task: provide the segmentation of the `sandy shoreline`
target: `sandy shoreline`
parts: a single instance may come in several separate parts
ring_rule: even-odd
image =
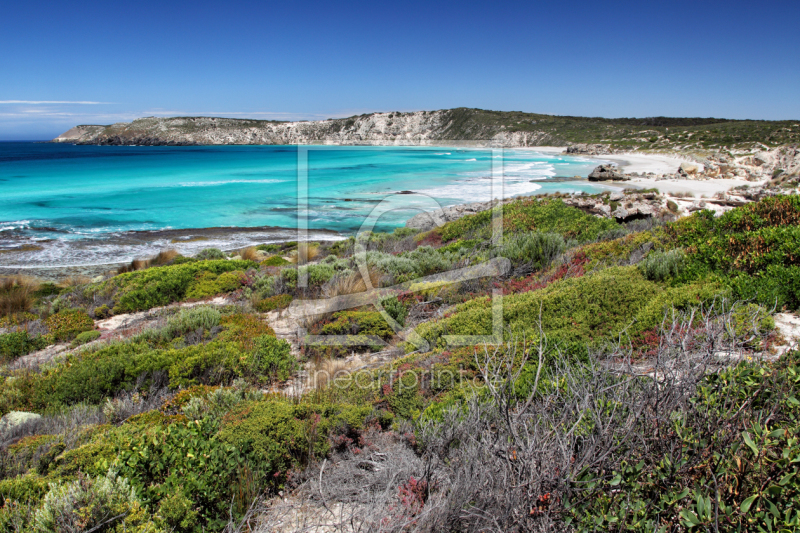
[[[627,173],[632,174],[675,174],[683,162],[693,162],[688,158],[663,154],[626,153],[591,156],[564,154],[566,147],[530,147],[521,149],[539,152],[548,155],[562,155],[566,157],[579,157],[596,161],[600,164],[610,162],[615,164]],[[710,197],[720,192],[726,192],[736,187],[746,185],[755,187],[765,182],[755,182],[739,179],[712,179],[704,180],[682,179],[663,179],[659,180],[645,177],[633,177],[630,181],[618,182],[607,182],[607,184],[623,187],[632,187],[644,189],[654,188],[665,194],[676,194],[691,193],[699,197],[705,196]]]

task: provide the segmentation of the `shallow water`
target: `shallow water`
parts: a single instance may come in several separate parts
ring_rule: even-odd
[[[100,264],[127,261],[172,246],[188,254],[210,246],[228,249],[253,243],[295,239],[298,223],[298,191],[304,191],[303,179],[298,186],[298,148],[294,146],[135,147],[77,146],[57,144],[0,143],[0,252],[0,266],[29,267]],[[502,150],[426,147],[308,147],[307,197],[309,237],[318,239],[357,232],[373,208],[389,196],[395,209],[380,216],[376,229],[389,230],[402,224],[421,209],[490,199],[493,163],[503,169],[505,197],[538,192],[598,192],[605,187],[585,182],[548,182],[549,177],[587,175],[598,162],[592,160],[540,154],[529,150]],[[247,231],[172,231],[222,227],[259,228]],[[36,249],[19,251],[25,244]]]

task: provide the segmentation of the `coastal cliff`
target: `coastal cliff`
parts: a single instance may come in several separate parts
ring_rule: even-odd
[[[353,117],[315,121],[286,122],[206,117],[141,118],[129,123],[77,126],[55,138],[54,142],[101,145],[209,145],[246,144],[427,145],[463,142],[504,147],[553,146],[575,145],[573,153],[591,155],[617,150],[646,149],[650,150],[748,148],[766,141],[770,147],[800,143],[800,125],[794,121],[744,121],[709,118],[622,118],[616,119],[558,116],[531,113],[491,111],[476,109],[459,108],[433,111],[372,113]]]
[[[509,132],[492,125],[472,128],[464,138],[454,134],[455,118],[450,110],[403,113],[377,113],[341,119],[332,119],[319,121],[279,122],[206,117],[142,118],[129,123],[119,123],[108,126],[78,126],[54,139],[55,142],[69,142],[81,144],[116,145],[180,145],[315,144],[350,145],[359,144],[396,145],[418,145],[435,144],[443,140],[464,140],[487,141],[504,146],[532,146],[555,143],[561,140],[545,132]]]

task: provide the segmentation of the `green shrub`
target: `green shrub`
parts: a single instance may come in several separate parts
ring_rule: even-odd
[[[300,273],[306,273],[309,287],[320,287],[335,275],[335,270],[330,264],[320,263],[299,267]],[[282,277],[288,287],[296,290],[298,281],[298,268],[288,268],[281,271]]]
[[[566,205],[559,199],[545,199],[523,198],[494,209],[502,209],[503,223],[504,230],[511,233],[533,231],[547,233],[556,232],[565,238],[584,242],[594,240],[603,232],[619,226],[615,221],[592,216],[576,208]],[[470,215],[449,223],[438,230],[445,242],[459,238],[467,238],[471,235],[480,236],[486,238],[491,235],[492,211],[484,211],[474,215]]]
[[[144,503],[154,508],[166,499],[165,508],[169,508],[171,520],[194,522],[194,531],[218,531],[223,529],[228,520],[232,494],[237,474],[245,459],[237,448],[213,436],[218,425],[206,420],[199,420],[186,423],[176,423],[166,426],[147,427],[142,430],[119,436],[117,443],[120,473],[130,479]],[[191,508],[198,512],[194,517],[184,514],[182,520],[180,510],[186,507],[182,501],[170,501],[177,494],[182,494],[191,501]]]
[[[256,248],[257,250],[262,251],[266,253],[274,253],[280,250],[281,246],[278,244],[261,244],[263,245],[258,245]]]
[[[169,368],[170,386],[175,388],[201,384],[212,384],[228,382],[239,375],[242,362],[247,357],[235,343],[214,342],[209,344],[192,346],[178,350],[170,350],[162,357],[172,363]]]
[[[4,334],[0,334],[0,362],[5,363],[12,361],[18,357],[26,355],[31,352],[44,348],[47,344],[46,340],[41,336],[31,337],[26,330]]]
[[[203,261],[208,260],[221,260],[226,259],[225,253],[216,248],[206,248],[197,253],[194,257],[195,259]]]
[[[35,513],[33,532],[50,533],[56,531],[87,531],[101,526],[110,519],[117,517],[105,527],[110,528],[119,525],[128,530],[149,523],[149,516],[145,511],[135,491],[127,480],[110,472],[105,476],[101,476],[94,479],[81,475],[75,482],[67,483],[53,484]]]
[[[390,316],[402,326],[405,326],[405,320],[408,314],[409,310],[403,303],[399,301],[397,297],[395,296],[384,300],[381,303],[387,313]]]
[[[254,352],[248,357],[248,371],[260,381],[272,381],[276,380],[283,381],[291,377],[299,365],[291,351],[291,347],[287,341],[268,335],[262,335],[256,339]]]
[[[283,294],[265,298],[257,302],[255,306],[257,311],[264,313],[272,311],[276,309],[283,309],[289,306],[293,299],[291,295],[287,294]]]
[[[86,331],[77,335],[71,344],[76,347],[91,342],[100,338],[101,334],[99,331],[93,331]]]
[[[176,265],[149,268],[149,269],[118,275],[102,284],[99,289],[113,293],[116,313],[141,311],[183,300],[189,289],[203,273],[218,275],[225,272],[242,271],[255,267],[254,263],[247,261],[209,260]]]
[[[631,324],[638,311],[663,291],[657,285],[645,279],[635,267],[613,267],[588,276],[558,281],[540,290],[503,297],[503,316],[507,334],[515,333],[530,339],[537,338],[539,315],[541,309],[542,328],[551,339],[570,343],[595,344],[611,338]],[[442,335],[487,335],[492,333],[492,308],[490,298],[481,297],[457,306],[454,315],[437,322],[423,324],[416,329],[418,333],[435,345]]]
[[[56,341],[69,341],[73,339],[80,333],[94,329],[94,322],[84,309],[67,309],[50,316],[45,322],[49,330],[49,335]]]
[[[264,480],[282,479],[291,467],[305,458],[313,444],[308,442],[305,431],[306,425],[296,417],[296,408],[289,403],[277,399],[242,404],[224,416],[219,433],[220,442],[237,449],[247,456],[252,467]]]
[[[26,504],[39,502],[49,490],[47,479],[41,477],[35,473],[30,473],[25,475],[7,479],[0,481],[0,500],[8,502],[17,502],[21,504]]]
[[[201,272],[190,284],[186,292],[186,298],[191,299],[201,299],[236,290],[242,286],[244,278],[244,271],[233,271],[231,272],[224,272],[218,275],[212,272]]]
[[[362,429],[367,417],[372,411],[372,405],[359,406],[331,404],[323,405],[301,403],[297,405],[278,399],[269,399],[260,401],[241,404],[225,415],[218,435],[221,442],[231,445],[245,454],[251,467],[265,480],[270,480],[272,484],[279,485],[285,478],[287,471],[296,466],[304,464],[310,457],[326,455],[330,448],[328,438],[331,434],[355,436],[355,432]]]
[[[290,262],[281,256],[277,255],[274,255],[264,260],[259,264],[262,266],[282,266],[290,264]]]
[[[685,269],[686,257],[682,249],[674,249],[666,252],[652,251],[637,265],[644,277],[650,280],[659,282],[670,278],[677,277]]]
[[[497,250],[497,255],[507,258],[514,264],[529,264],[533,270],[543,269],[567,249],[567,244],[562,236],[557,233],[549,233],[533,232],[514,235],[508,238],[500,250]]]
[[[161,337],[167,340],[201,329],[208,331],[220,324],[222,316],[219,310],[210,306],[197,306],[188,309],[184,309],[168,319],[167,323],[161,331]]]
[[[340,311],[332,314],[332,321],[322,327],[322,335],[351,335],[374,336],[387,340],[394,335],[394,331],[386,322],[381,314],[376,311]]]

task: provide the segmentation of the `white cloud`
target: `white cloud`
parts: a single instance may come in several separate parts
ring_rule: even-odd
[[[99,105],[110,104],[110,102],[84,101],[42,101],[20,100],[0,100],[0,104],[15,104],[36,105],[59,104],[69,104],[92,105]]]

